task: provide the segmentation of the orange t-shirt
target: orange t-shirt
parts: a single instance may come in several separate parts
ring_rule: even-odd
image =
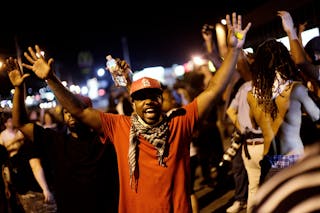
[[[190,191],[190,158],[189,145],[193,130],[195,125],[198,120],[198,114],[196,100],[182,108],[184,113],[174,116],[169,121],[169,127],[170,135],[167,146],[169,146],[169,154],[164,160],[167,167],[160,166],[156,155],[157,151],[153,145],[140,136],[138,147],[139,152],[138,163],[139,175],[137,193],[131,188],[130,183],[128,158],[129,138],[129,134],[131,123],[129,116],[101,112],[101,117],[104,137],[100,139],[104,142],[108,137],[114,145],[117,155],[119,174],[120,187],[119,200],[119,212],[138,213],[144,212],[153,213],[166,213],[171,212],[184,213],[191,212]]]

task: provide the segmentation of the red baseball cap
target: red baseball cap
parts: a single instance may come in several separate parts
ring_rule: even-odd
[[[132,94],[143,89],[160,89],[158,90],[162,91],[162,87],[160,82],[157,80],[152,78],[146,77],[144,77],[132,82],[130,90],[130,94],[132,97]]]

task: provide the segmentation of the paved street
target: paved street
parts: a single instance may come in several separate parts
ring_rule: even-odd
[[[223,183],[218,183],[217,185],[213,186],[203,186],[200,184],[202,180],[201,176],[201,172],[200,167],[197,172],[198,176],[195,185],[196,194],[198,198],[200,213],[225,213],[227,208],[233,203],[234,189],[234,184],[233,179],[231,174],[229,174],[223,179]],[[241,213],[246,213],[245,209],[240,212]],[[214,176],[215,174],[211,175]]]
[[[227,208],[233,203],[234,190],[227,190],[223,192],[219,192],[217,193],[213,190],[207,194],[205,199],[200,198],[200,213],[225,213]],[[246,213],[246,211],[245,209],[240,212],[241,213]]]

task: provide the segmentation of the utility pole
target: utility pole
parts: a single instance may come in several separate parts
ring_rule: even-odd
[[[126,62],[132,67],[132,65],[130,61],[129,51],[128,46],[127,39],[124,35],[121,39],[123,53],[123,57]]]

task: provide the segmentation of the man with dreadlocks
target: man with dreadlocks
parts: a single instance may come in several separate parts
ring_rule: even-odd
[[[300,132],[302,112],[303,108],[313,121],[319,120],[320,111],[312,99],[308,95],[308,89],[296,78],[297,74],[297,70],[288,50],[282,43],[272,39],[268,39],[258,46],[252,68],[253,70],[252,74],[253,78],[252,82],[253,88],[248,94],[248,102],[250,106],[250,113],[253,120],[262,130],[264,139],[264,154],[267,160],[262,161],[262,171],[261,178],[265,180],[272,176],[275,172],[291,165],[303,154],[304,146],[300,136]]]
[[[53,59],[46,62],[41,54],[37,57],[41,50],[39,46],[35,45],[35,52],[30,46],[29,53],[24,54],[31,65],[22,64],[27,68],[32,70],[40,79],[45,79],[60,103],[76,118],[101,134],[102,142],[107,138],[114,144],[117,155],[119,174],[120,191],[119,196],[119,213],[128,212],[132,213],[139,212],[164,212],[191,213],[190,188],[190,160],[189,145],[192,134],[196,126],[205,116],[226,86],[235,68],[238,56],[244,44],[246,35],[252,23],[249,23],[243,30],[241,16],[232,13],[232,22],[229,15],[226,16],[228,31],[228,36],[229,51],[222,65],[210,82],[207,88],[192,102],[169,115],[163,114],[161,109],[163,102],[162,91],[160,82],[154,79],[145,77],[138,79],[130,84],[130,77],[126,76],[129,83],[128,87],[133,104],[134,111],[131,116],[107,113],[84,105],[58,80],[51,66]],[[126,62],[118,59],[117,64],[125,70],[130,68]]]

